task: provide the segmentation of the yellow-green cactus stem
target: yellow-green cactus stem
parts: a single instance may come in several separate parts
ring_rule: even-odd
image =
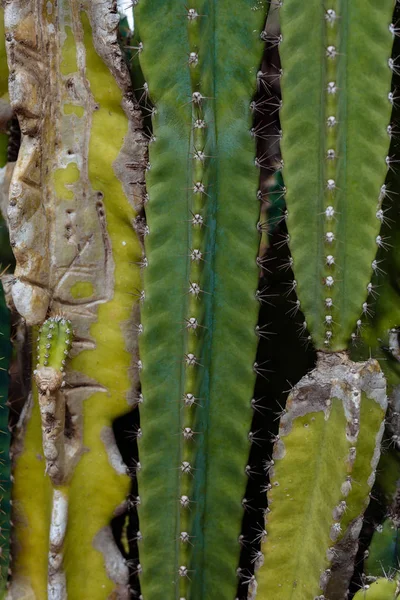
[[[385,380],[376,361],[372,360],[365,363],[354,363],[340,354],[320,355],[318,367],[300,381],[289,396],[268,470],[270,478],[265,530],[262,547],[264,560],[252,585],[257,586],[257,597],[290,600],[295,590],[296,600],[307,600],[316,597],[334,598],[329,587],[335,561],[347,561],[349,570],[336,585],[332,585],[333,593],[343,598],[346,593],[352,572],[363,514],[369,499],[368,494],[374,482],[384,424],[384,417],[387,404]]]
[[[138,395],[137,346],[139,301],[134,292],[140,285],[141,245],[133,226],[138,213],[135,209],[144,193],[144,169],[147,147],[126,64],[118,43],[118,15],[111,0],[97,2],[74,0],[40,3],[35,0],[12,0],[5,8],[8,58],[11,72],[10,97],[21,127],[22,141],[11,184],[8,211],[11,240],[17,263],[12,288],[13,303],[30,327],[45,324],[39,336],[35,377],[40,389],[23,411],[15,456],[13,575],[10,590],[11,598],[57,598],[101,600],[114,597],[129,598],[132,567],[111,527],[114,517],[127,513],[131,479],[114,437],[113,423],[131,412]],[[52,396],[46,394],[45,369],[51,369],[55,377],[54,408],[48,411]],[[48,436],[55,425],[48,457],[40,439],[40,411]],[[67,362],[62,372],[68,334],[67,320],[73,324],[74,334]],[[45,348],[52,323],[57,329],[58,344]],[[65,317],[56,322],[47,316],[57,314]],[[31,493],[37,479],[37,498]]]
[[[390,579],[382,577],[371,583],[364,585],[362,589],[358,590],[354,596],[354,600],[396,600],[400,594],[400,587],[398,579]]]

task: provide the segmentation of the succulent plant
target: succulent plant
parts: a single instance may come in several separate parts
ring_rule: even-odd
[[[343,600],[353,593],[355,598],[394,598],[399,594],[396,569],[385,578],[376,566],[390,554],[397,489],[400,430],[397,407],[399,367],[397,257],[399,214],[388,211],[400,190],[398,175],[399,6],[391,0],[357,2],[280,0],[196,1],[188,7],[177,0],[134,0],[134,32],[120,19],[114,0],[66,0],[60,3],[10,0],[4,4],[10,104],[19,121],[22,138],[9,189],[1,192],[7,197],[7,223],[16,263],[14,275],[3,278],[18,356],[12,381],[23,380],[12,441],[13,497],[11,573],[5,590],[10,538],[6,535],[0,563],[6,597],[48,599],[237,600]],[[267,285],[270,270],[287,278],[274,302],[284,307],[284,327],[299,331],[303,348],[290,348],[289,336],[277,337],[271,348],[288,353],[279,367],[283,380],[304,363],[305,347],[314,348],[316,363],[292,388],[280,414],[263,343],[270,334],[263,310],[275,297]],[[364,519],[375,478],[390,513],[368,543]],[[0,469],[5,491],[0,526],[6,533],[10,519],[9,430],[1,425],[7,457]],[[381,368],[378,360],[382,350],[389,361]],[[7,72],[2,51],[0,74]],[[289,253],[281,264],[277,250]]]

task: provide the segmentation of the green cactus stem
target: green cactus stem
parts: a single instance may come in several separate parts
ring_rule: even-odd
[[[391,518],[387,518],[382,525],[377,526],[372,538],[368,551],[368,555],[365,561],[365,572],[370,576],[380,576],[384,573],[389,576],[393,576],[397,571],[399,564],[400,553],[399,544],[399,526],[398,519],[395,523]]]
[[[263,558],[260,554],[260,569],[253,587],[257,586],[257,597],[287,600],[295,595],[298,600],[313,598],[325,593],[327,598],[331,598],[329,578],[334,575],[333,561],[348,561],[350,572],[332,588],[343,597],[346,592],[351,573],[364,511],[369,499],[368,494],[374,482],[387,403],[385,380],[376,361],[372,360],[365,363],[354,363],[339,353],[319,356],[319,367],[302,379],[289,396],[285,412],[281,419],[278,439],[275,443],[272,461],[266,466],[270,479],[266,520],[266,531],[261,533]]]
[[[141,500],[139,515],[142,538],[139,545],[143,597],[166,600],[189,596],[193,600],[217,597],[227,599],[235,596],[240,546],[238,542],[243,509],[251,416],[251,402],[256,370],[266,367],[254,365],[257,345],[255,331],[258,309],[256,297],[259,205],[257,201],[258,173],[255,163],[255,141],[250,132],[252,124],[251,102],[263,49],[261,34],[267,6],[247,0],[211,2],[199,0],[187,8],[178,0],[146,0],[135,6],[136,50],[148,90],[147,113],[152,115],[153,127],[146,178],[148,197],[145,207],[148,231],[145,241],[146,256],[143,260],[144,295],[140,349],[142,390],[139,488]]]
[[[355,594],[354,600],[395,600],[399,597],[400,589],[399,581],[382,577],[371,583],[366,585]]]
[[[272,483],[280,482],[269,494],[271,503],[266,530],[270,531],[265,544],[265,563],[257,577],[259,594],[288,599],[296,586],[296,598],[310,598],[323,593],[331,600],[345,597],[353,568],[359,533],[379,457],[382,426],[386,405],[385,381],[377,363],[354,363],[348,360],[347,349],[351,340],[357,340],[363,325],[370,316],[373,293],[371,277],[383,273],[375,254],[384,242],[379,233],[381,225],[386,219],[382,204],[388,191],[384,183],[387,171],[394,168],[394,157],[389,154],[390,134],[388,127],[394,98],[390,85],[396,66],[391,58],[393,1],[353,3],[335,0],[327,6],[316,0],[305,5],[294,0],[285,0],[280,6],[281,36],[278,40],[282,67],[281,78],[282,105],[281,110],[283,177],[286,191],[288,238],[293,261],[294,278],[289,291],[297,296],[311,340],[318,352],[317,368],[299,382],[289,398],[288,415],[292,414],[297,398],[311,408],[325,396],[318,383],[322,376],[331,399],[338,396],[333,390],[342,390],[350,406],[358,401],[357,414],[341,435],[351,441],[354,457],[345,464],[340,455],[340,444],[336,441],[331,450],[339,453],[336,468],[348,470],[347,483],[341,486],[340,479],[325,481],[314,476],[312,489],[296,502],[296,507],[310,507],[293,530],[299,538],[298,552],[290,552],[287,545],[294,537],[282,535],[282,516],[290,504],[282,489],[291,489],[292,457],[289,450],[276,467]],[[332,525],[328,524],[341,502],[345,502],[346,512]],[[329,449],[331,431],[323,432],[323,421],[315,428]],[[298,447],[307,443],[307,432],[298,427]],[[332,492],[322,510],[317,501]],[[343,406],[347,419],[351,413]],[[282,418],[281,429],[289,417]],[[357,373],[361,384],[353,379]],[[306,455],[314,457],[316,449]],[[318,546],[318,556],[312,556]],[[374,392],[381,390],[379,399]]]
[[[305,3],[289,0],[280,7],[282,42],[279,47],[283,72],[281,80],[282,94],[281,122],[283,134],[282,150],[290,242],[297,293],[316,349],[336,351],[347,349],[352,333],[356,334],[370,314],[371,296],[367,287],[373,274],[382,272],[374,257],[382,240],[378,237],[381,224],[386,218],[381,205],[386,193],[384,183],[387,170],[394,168],[393,158],[388,153],[390,140],[387,129],[393,102],[390,85],[394,65],[390,60],[393,38],[389,26],[392,18],[393,0],[354,2],[335,0],[326,5],[317,0]]]

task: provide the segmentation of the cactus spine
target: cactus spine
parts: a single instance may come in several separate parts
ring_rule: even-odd
[[[248,0],[212,2],[199,0],[186,9],[178,0],[146,0],[135,7],[135,21],[138,31],[137,49],[150,100],[146,99],[146,112],[152,116],[153,134],[146,177],[148,200],[145,207],[149,232],[145,241],[146,254],[143,271],[144,293],[140,350],[143,403],[140,410],[142,434],[139,443],[141,469],[139,480],[141,499],[139,515],[142,538],[139,549],[142,572],[141,580],[144,597],[156,599],[234,597],[240,547],[238,540],[242,515],[247,461],[257,339],[254,330],[258,318],[256,256],[260,239],[256,227],[259,210],[257,203],[258,172],[254,163],[255,143],[250,133],[252,118],[250,106],[263,46],[260,35],[265,17],[264,6],[256,7]]]

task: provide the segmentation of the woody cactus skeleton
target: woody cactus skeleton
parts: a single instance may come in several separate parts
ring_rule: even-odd
[[[398,65],[390,53],[397,26],[391,24],[393,1],[333,2],[328,10],[320,0],[273,2],[197,0],[188,8],[179,0],[142,0],[135,4],[135,36],[129,46],[136,100],[116,37],[118,20],[113,2],[66,0],[58,4],[13,0],[5,6],[11,99],[24,135],[9,194],[8,221],[17,264],[9,301],[39,337],[34,355],[36,389],[21,419],[14,460],[16,515],[10,598],[119,598],[142,594],[143,600],[232,600],[235,596],[266,599],[345,599],[353,570],[360,530],[379,458],[387,403],[385,379],[376,360],[353,362],[348,355],[349,344],[360,336],[381,267],[375,251],[388,245],[379,228],[385,220],[386,172],[396,164],[388,149],[393,129],[388,125],[396,96],[390,80]],[[252,535],[258,546],[250,571],[239,568],[242,513],[254,508],[244,489],[254,470],[248,459],[250,447],[264,439],[250,424],[263,399],[254,397],[255,376],[266,378],[267,367],[257,359],[257,341],[265,335],[264,324],[257,325],[259,307],[268,295],[257,283],[266,259],[258,256],[260,235],[270,227],[259,217],[268,153],[256,153],[256,140],[265,139],[264,125],[254,123],[255,115],[280,110],[282,159],[288,236],[294,277],[288,287],[294,317],[304,312],[299,330],[318,353],[317,367],[294,387],[283,413],[261,492],[269,495],[265,524]],[[271,79],[259,68],[265,43],[279,47],[282,64],[275,77],[281,80],[282,98],[254,99],[256,89],[271,90]],[[124,464],[111,426],[130,406],[139,406],[140,418],[130,432],[130,464]],[[129,513],[136,525],[131,537],[140,558],[129,559],[124,536],[109,521]],[[25,488],[37,479],[43,517],[38,520]],[[268,11],[280,13],[282,34],[272,35],[263,28]],[[144,134],[137,101],[152,132]],[[130,499],[128,472],[134,481]]]

